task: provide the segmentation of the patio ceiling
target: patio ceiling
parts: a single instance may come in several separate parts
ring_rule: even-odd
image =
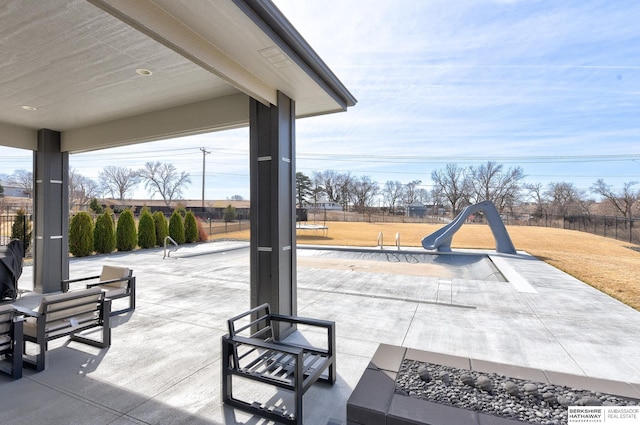
[[[277,92],[281,91],[295,101],[297,117],[303,117],[342,111],[357,101],[269,0],[67,0],[5,0],[0,10],[0,145],[36,150],[36,131],[42,127],[62,132],[62,149],[73,153],[184,135],[248,126],[250,97],[266,104],[277,104]]]

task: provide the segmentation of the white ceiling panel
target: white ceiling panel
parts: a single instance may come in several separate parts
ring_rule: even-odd
[[[0,128],[48,129],[90,136],[84,129],[92,128],[107,132],[108,126],[131,121],[136,116],[146,117],[135,122],[157,122],[150,113],[167,120],[165,111],[189,111],[188,105],[217,105],[211,110],[219,110],[219,102],[211,103],[215,99],[240,99],[236,95],[252,97],[266,104],[275,103],[276,93],[281,91],[296,101],[297,116],[306,116],[344,110],[356,101],[328,70],[323,70],[320,58],[307,54],[312,51],[269,0],[3,0],[0,6],[0,122]],[[218,118],[212,119],[211,128],[201,127],[197,132],[237,126],[247,120],[247,113],[236,106],[246,103],[242,101],[231,109],[239,113],[226,115],[227,125]],[[8,141],[0,135],[0,145],[21,146],[19,141]],[[152,75],[143,77],[135,71],[142,68],[151,71]],[[295,34],[291,40],[284,39],[278,34]],[[91,140],[82,149],[92,149]],[[179,122],[171,128],[185,128]],[[151,128],[148,135],[158,135]],[[11,134],[33,134],[12,131]],[[114,140],[114,145],[127,142]],[[36,110],[24,110],[25,105]],[[78,149],[77,138],[73,145]]]

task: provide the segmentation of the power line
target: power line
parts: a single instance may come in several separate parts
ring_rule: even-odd
[[[537,156],[492,156],[488,157],[470,156],[428,156],[384,155],[313,153],[298,153],[297,159],[325,159],[334,161],[381,162],[389,163],[434,164],[446,162],[485,162],[489,161],[498,162],[539,163],[589,162],[633,161],[640,161],[640,154],[591,155],[565,155]]]

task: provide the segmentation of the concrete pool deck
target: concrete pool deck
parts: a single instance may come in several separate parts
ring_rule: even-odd
[[[415,275],[408,260],[405,266],[381,267],[380,260],[349,259],[350,264],[318,264],[322,251],[299,245],[298,266],[298,315],[337,321],[338,381],[334,386],[317,384],[305,396],[305,425],[346,424],[346,402],[381,343],[445,354],[617,381],[640,383],[640,313],[545,263],[523,253],[508,255],[485,251],[472,252],[489,254],[508,282]],[[249,308],[249,261],[248,242],[221,242],[183,247],[164,261],[162,249],[73,259],[70,264],[70,278],[97,274],[103,264],[133,267],[138,287],[136,312],[113,318],[112,347],[102,350],[61,339],[50,344],[47,369],[39,374],[25,368],[24,378],[15,382],[0,374],[0,421],[4,424],[256,424],[267,423],[220,405],[220,338],[226,331],[226,319]],[[31,289],[32,267],[25,267],[19,287]],[[31,308],[38,304],[37,296],[26,294],[16,302]],[[397,250],[382,251],[377,250],[378,255],[398,254]],[[412,252],[425,253],[413,247]]]

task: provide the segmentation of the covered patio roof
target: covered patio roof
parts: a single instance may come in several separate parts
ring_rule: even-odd
[[[68,277],[68,154],[247,126],[250,130],[251,216],[258,218],[252,222],[252,304],[271,302],[274,311],[291,314],[296,312],[295,203],[292,195],[295,182],[295,118],[345,111],[357,101],[270,0],[47,0],[6,0],[0,9],[0,145],[34,150],[34,291],[44,293],[61,291],[61,282]]]
[[[61,132],[61,151],[74,153],[249,125],[249,99],[253,98],[266,106],[278,104],[278,91],[295,101],[297,118],[343,111],[357,101],[276,7],[268,0],[47,0],[7,0],[0,9],[0,127],[0,145],[37,150],[36,130],[45,128]]]

